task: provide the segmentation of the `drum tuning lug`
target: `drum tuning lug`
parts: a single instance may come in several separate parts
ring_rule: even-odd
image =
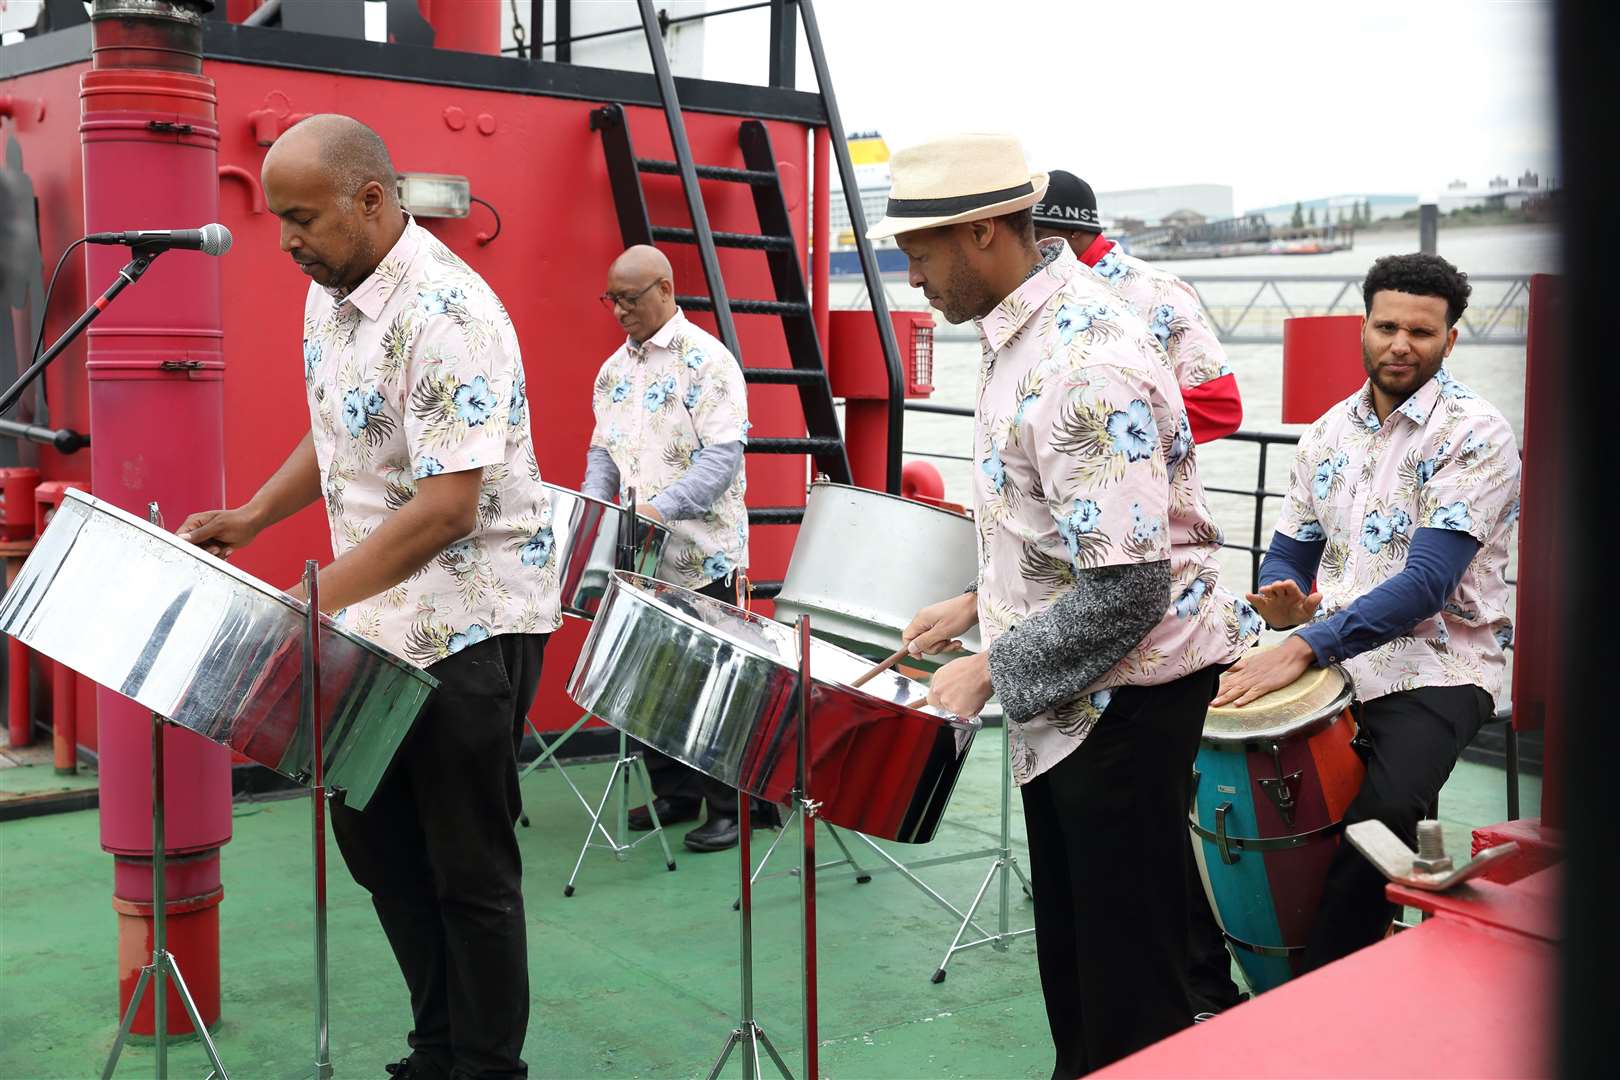
[[[1302,778],[1302,772],[1296,772],[1275,778],[1260,778],[1256,783],[1269,799],[1287,827],[1293,827]]]
[[[1440,822],[1426,819],[1418,824],[1419,851],[1415,853],[1381,821],[1371,820],[1350,824],[1345,831],[1346,837],[1388,880],[1427,891],[1442,892],[1483,873],[1492,865],[1517,852],[1518,843],[1510,842],[1483,850],[1464,866],[1453,868],[1452,859],[1445,854]]]

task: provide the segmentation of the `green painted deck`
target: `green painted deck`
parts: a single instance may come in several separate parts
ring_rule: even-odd
[[[686,824],[670,832],[680,869],[667,873],[655,844],[644,845],[623,862],[593,849],[572,899],[561,895],[588,819],[560,779],[546,769],[523,782],[533,828],[521,830],[529,935],[531,1018],[525,1054],[534,1077],[685,1077],[706,1075],[731,1028],[738,1008],[735,852],[695,856],[678,843]],[[832,1077],[1044,1077],[1050,1073],[1050,1051],[1030,936],[999,953],[985,946],[956,956],[942,985],[929,981],[956,928],[948,914],[892,871],[856,886],[847,870],[822,870],[819,880],[821,1072]],[[0,823],[0,1077],[10,1080],[98,1076],[117,1027],[112,859],[98,848],[96,812],[81,811]],[[298,1077],[309,1071],[314,1042],[308,799],[237,803],[232,841],[224,850],[225,899],[221,908],[223,1015],[214,1034],[232,1077]],[[405,989],[364,894],[348,878],[334,844],[329,847],[333,1059],[338,1077],[379,1077],[382,1063],[403,1057],[409,1017]],[[801,1060],[797,881],[781,877],[761,882],[755,893],[756,1012],[797,1076]],[[988,731],[975,749],[938,838],[926,848],[884,845],[904,860],[920,859],[991,846],[998,827],[999,731]],[[1463,761],[1440,797],[1449,851],[1466,853],[1470,828],[1506,818],[1503,772]],[[923,870],[921,876],[959,906],[966,907],[988,868],[989,858]],[[46,764],[0,769],[0,791],[57,783]],[[206,1058],[195,1040],[171,1048],[170,1067],[175,1076],[206,1076]],[[150,1043],[126,1049],[119,1076],[152,1075]],[[569,766],[584,791],[600,793],[607,765]],[[1539,812],[1539,782],[1522,778],[1525,816]],[[1029,905],[1014,885],[1011,924],[1029,926]],[[1014,850],[1023,855],[1021,812],[1014,796]],[[768,869],[786,869],[794,861],[786,840]],[[756,832],[756,859],[773,834]],[[742,1076],[740,1056],[734,1056],[725,1075]],[[875,870],[879,860],[856,848],[857,858]],[[821,856],[836,851],[821,831]]]

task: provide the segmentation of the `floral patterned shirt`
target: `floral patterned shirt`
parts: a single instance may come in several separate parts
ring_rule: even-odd
[[[1477,685],[1495,697],[1502,689],[1506,645],[1512,640],[1511,610],[1505,571],[1511,529],[1518,516],[1519,455],[1512,429],[1500,412],[1451,377],[1445,367],[1379,424],[1368,385],[1321,417],[1302,438],[1277,531],[1301,541],[1326,541],[1316,575],[1322,598],[1316,619],[1335,613],[1402,570],[1414,530],[1426,527],[1458,530],[1472,535],[1482,545],[1440,612],[1391,642],[1343,662],[1361,701],[1421,686]]]
[[[1170,561],[1171,594],[1161,621],[1130,653],[1074,700],[1022,723],[1009,721],[1015,781],[1023,785],[1063,760],[1090,733],[1116,686],[1161,684],[1237,657],[1259,635],[1261,620],[1251,606],[1220,587],[1217,556],[1221,537],[1207,506],[1184,406],[1168,356],[1149,327],[1058,240],[1047,240],[1042,255],[1056,243],[1064,249],[979,322],[982,350],[975,423],[975,499],[980,575],[978,611],[986,645],[1077,587],[1077,572],[1100,566]]]
[[[590,445],[606,448],[620,474],[621,500],[634,485],[639,502],[647,502],[683,478],[706,446],[747,440],[747,390],[738,363],[720,341],[689,322],[678,307],[674,316],[642,345],[628,339],[604,362],[594,385],[593,404],[596,422]],[[744,502],[746,469],[739,469],[736,477],[708,512],[699,517],[666,522],[672,536],[663,556],[662,575],[677,584],[695,589],[747,569],[748,560],[748,519]]]
[[[1119,244],[1100,235],[1082,260],[1128,302],[1132,310],[1144,320],[1169,356],[1180,387],[1189,389],[1231,373],[1224,348],[1208,323],[1196,293],[1184,280],[1124,252]]]
[[[348,628],[424,667],[479,641],[504,633],[548,633],[562,623],[550,507],[533,450],[521,355],[513,326],[499,299],[472,269],[423,228],[409,219],[404,234],[367,279],[345,296],[311,283],[304,312],[304,372],[316,451],[335,555],[351,550],[415,495],[418,479],[440,473],[483,469],[476,528],[400,585],[346,609],[339,617]]]

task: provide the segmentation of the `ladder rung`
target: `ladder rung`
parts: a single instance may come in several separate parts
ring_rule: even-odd
[[[747,453],[786,454],[834,454],[842,451],[843,444],[839,438],[827,436],[808,437],[764,438],[750,438],[746,446]]]
[[[808,316],[811,310],[807,303],[746,299],[730,299],[730,308],[734,314],[789,316]],[[712,299],[707,296],[678,296],[677,301],[682,307],[691,310],[708,311],[714,308]]]
[[[748,520],[751,525],[783,525],[796,524],[802,521],[805,511],[805,506],[774,506],[770,507],[752,507],[748,509]]]
[[[743,374],[746,382],[760,384],[807,384],[825,382],[827,377],[825,371],[812,369],[743,367]]]
[[[773,185],[777,179],[775,173],[767,171],[703,165],[694,165],[694,171],[699,178],[757,185]],[[676,161],[657,159],[637,159],[636,164],[639,170],[646,173],[680,175],[679,165]]]
[[[715,245],[743,249],[792,251],[794,247],[792,237],[718,231],[711,233]],[[677,243],[697,244],[696,231],[687,228],[656,226],[651,229],[653,239]]]

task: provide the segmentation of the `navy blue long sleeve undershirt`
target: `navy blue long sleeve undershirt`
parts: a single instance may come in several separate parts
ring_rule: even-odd
[[[1435,528],[1419,528],[1414,532],[1404,569],[1334,614],[1313,622],[1297,633],[1312,649],[1319,667],[1364,653],[1411,631],[1414,626],[1438,613],[1456,588],[1481,545],[1467,532]],[[1261,585],[1292,579],[1308,596],[1326,541],[1301,541],[1279,533],[1274,535],[1260,570]]]

